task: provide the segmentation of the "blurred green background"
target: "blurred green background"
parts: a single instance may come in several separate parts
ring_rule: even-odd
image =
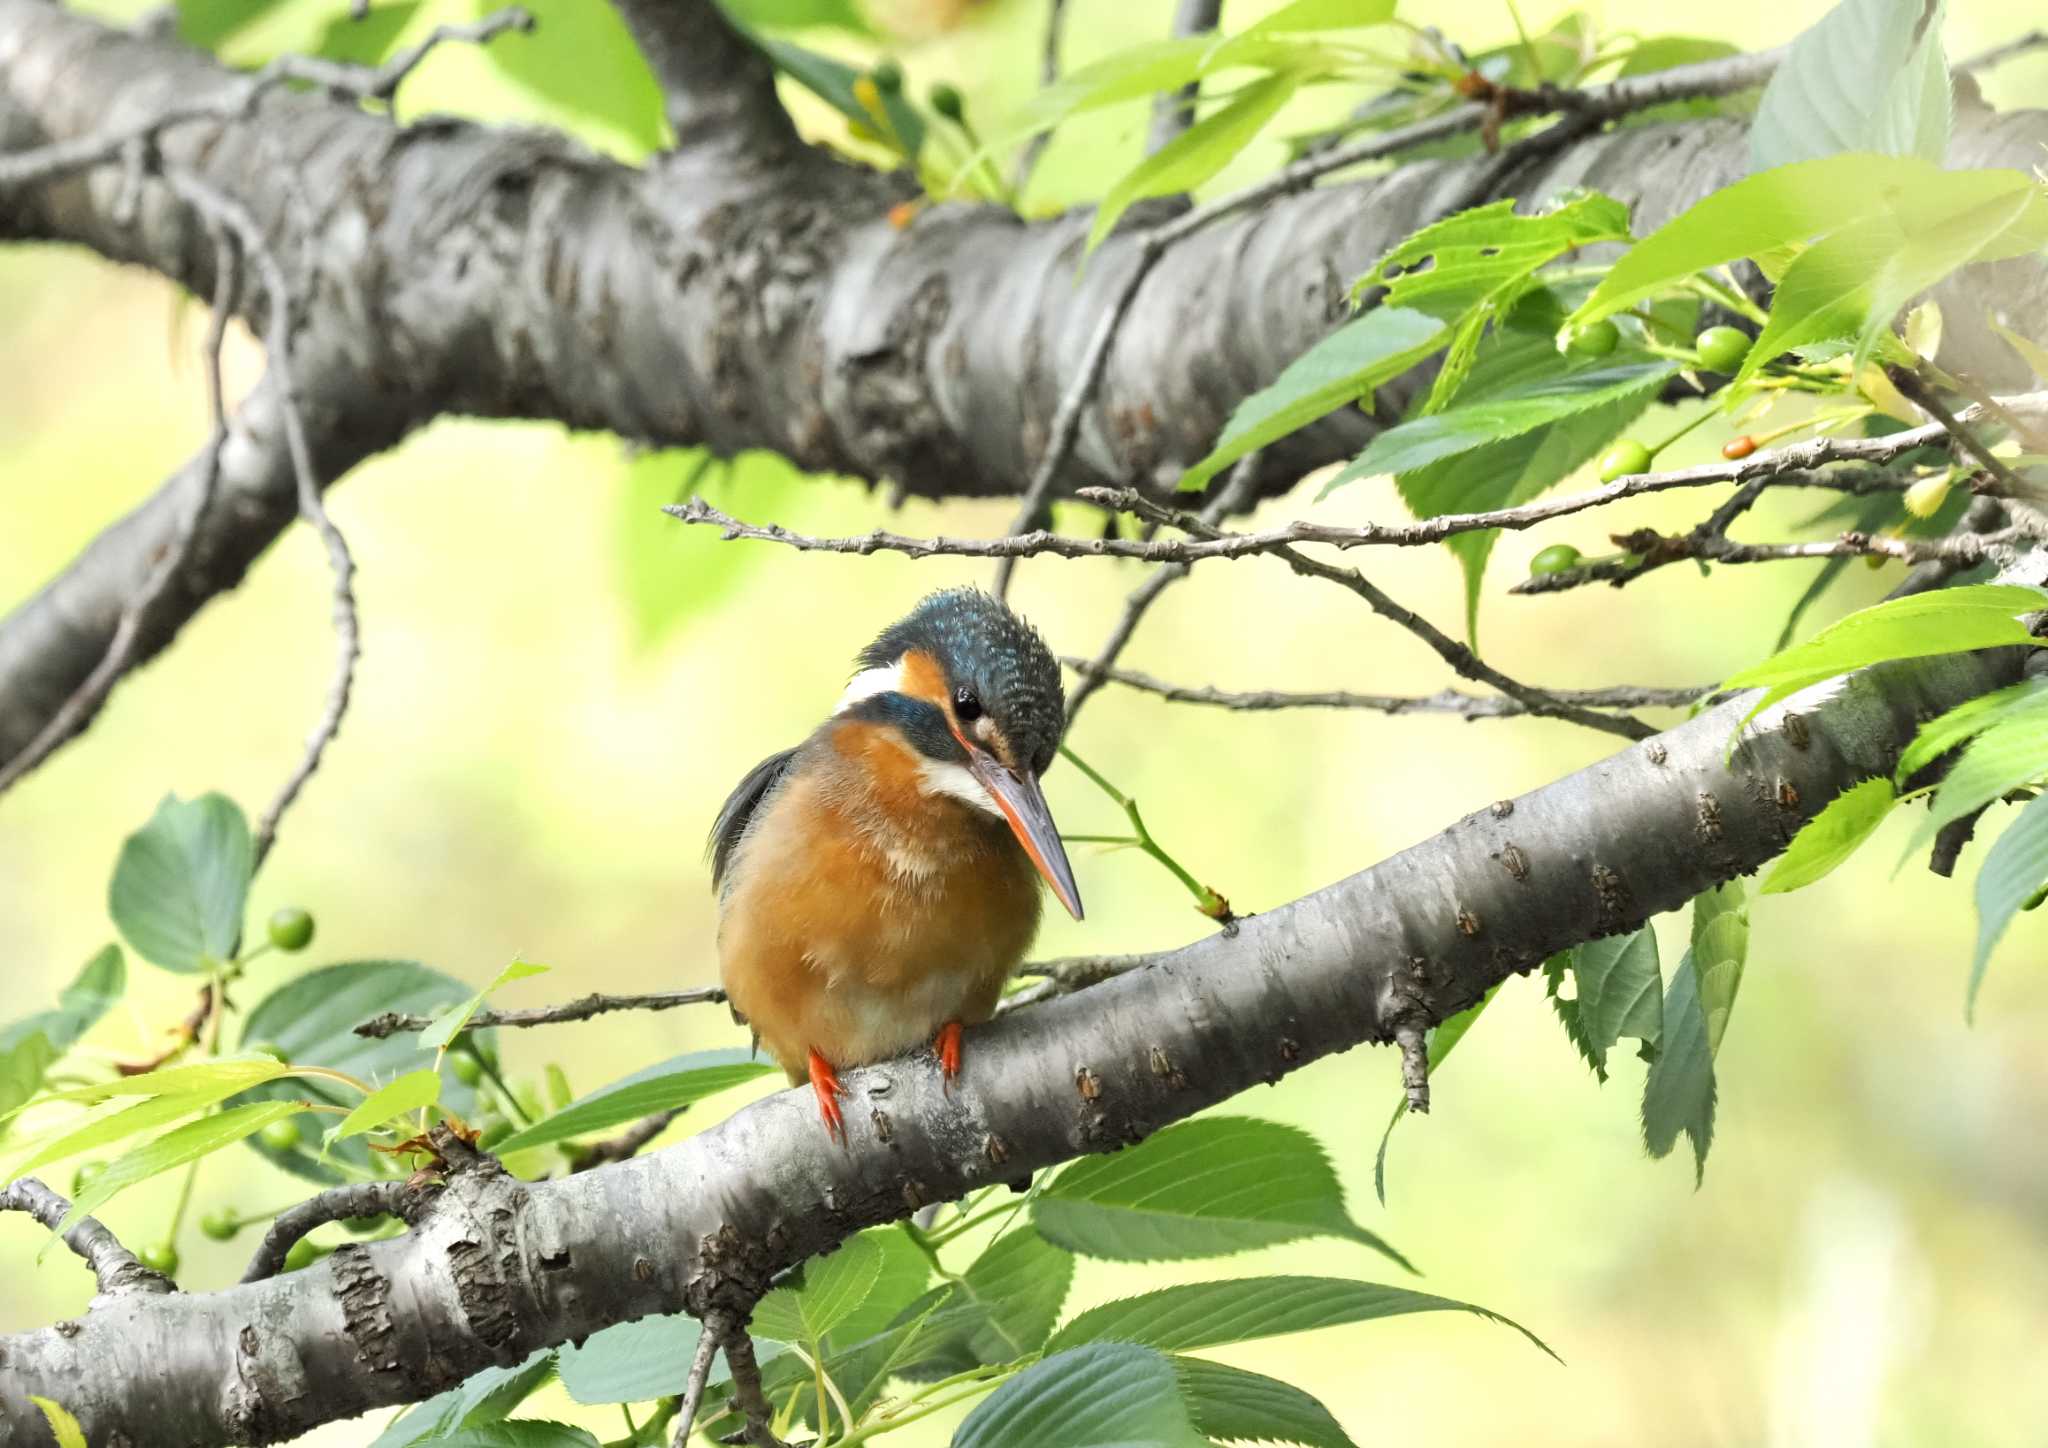
[[[1756,901],[1750,969],[1721,1059],[1719,1130],[1702,1189],[1684,1160],[1646,1161],[1635,1125],[1641,1066],[1628,1059],[1601,1090],[1570,1049],[1534,981],[1512,981],[1439,1081],[1435,1112],[1396,1134],[1385,1211],[1372,1202],[1372,1151],[1398,1088],[1393,1055],[1361,1049],[1233,1104],[1317,1131],[1340,1166],[1358,1214],[1422,1265],[1428,1288],[1508,1312],[1556,1345],[1568,1367],[1471,1318],[1411,1319],[1253,1345],[1219,1355],[1315,1391],[1363,1444],[2041,1444],[2048,1415],[2048,1145],[2048,913],[2021,917],[1995,961],[1974,1029],[1961,1009],[1971,923],[1967,884],[1891,867],[1913,821],[1896,818],[1852,864],[1807,893]],[[480,983],[518,952],[556,969],[504,992],[508,1005],[715,980],[704,832],[729,786],[763,754],[797,740],[832,704],[856,648],[929,588],[987,578],[980,565],[802,555],[683,529],[652,510],[683,485],[685,459],[629,460],[614,441],[546,426],[441,422],[351,476],[329,499],[358,556],[364,654],[348,722],[284,829],[251,905],[305,904],[320,920],[314,950],[254,967],[245,1000],[315,963],[410,956]],[[255,815],[296,756],[330,668],[326,567],[309,534],[296,529],[162,658],[121,688],[94,729],[0,801],[0,1020],[40,1008],[106,939],[105,885],[118,846],[166,792],[226,791]],[[1274,906],[1611,751],[1612,740],[1563,725],[1314,713],[1232,716],[1110,690],[1084,713],[1075,746],[1141,801],[1159,838],[1245,910]],[[54,248],[0,249],[1,610],[21,601],[202,442],[201,312],[155,277]],[[1710,681],[1766,653],[1810,566],[1656,573],[1620,596],[1597,588],[1521,601],[1502,592],[1541,545],[1565,540],[1597,553],[1624,526],[1690,524],[1700,500],[1671,496],[1502,539],[1481,621],[1490,658],[1552,686]],[[1449,681],[1437,660],[1344,595],[1256,560],[1206,565],[1154,609],[1126,662],[1172,679],[1236,686],[1429,692]],[[1039,4],[877,0],[914,87],[952,78],[985,116],[1014,107],[1034,83]],[[1012,505],[910,505],[886,515],[881,492],[751,458],[709,486],[719,504],[807,531],[999,532]],[[1172,879],[1139,855],[1077,851],[1087,923],[1048,913],[1044,955],[1170,947],[1205,929]],[[742,1039],[712,1008],[565,1026],[504,1042],[515,1070],[559,1061],[579,1092],[683,1049]],[[631,155],[634,137],[603,119],[559,114],[474,54],[445,50],[402,93],[400,106],[573,125],[594,144]],[[1063,652],[1092,652],[1140,571],[1105,561],[1025,564],[1012,596]],[[0,1333],[83,1309],[90,1278],[61,1252],[35,1266],[40,1229],[0,1217]],[[1604,28],[1684,29],[1759,48],[1790,38],[1825,7],[1746,0],[1686,11],[1621,2],[1587,7]],[[1143,107],[1121,108],[1054,142],[1032,197],[1046,207],[1097,196],[1141,142]],[[89,1041],[105,1057],[152,1054],[193,986],[132,959],[130,996]],[[1383,587],[1455,628],[1461,591],[1448,554],[1397,550],[1368,561]],[[1075,4],[1068,64],[1165,32],[1173,3]],[[282,1206],[301,1188],[239,1149],[201,1172],[194,1208]],[[1312,1242],[1177,1271],[1183,1277],[1292,1269],[1380,1277],[1385,1264],[1355,1245]],[[1969,4],[1949,18],[1951,55],[2014,37],[2036,17],[2020,4]],[[1259,517],[1397,518],[1390,487],[1354,488],[1311,508],[1312,484]],[[1419,15],[1472,47],[1513,35],[1501,4],[1456,0]],[[183,1283],[198,1291],[233,1280],[254,1240],[221,1247],[187,1231]],[[1067,768],[1048,787],[1068,831],[1115,829],[1109,804]],[[280,10],[257,45],[310,44],[344,4],[306,0]],[[1175,1279],[1175,1270],[1083,1267],[1072,1307]],[[122,1197],[106,1216],[133,1244],[166,1212],[175,1177]],[[596,0],[551,5],[558,65],[610,18]],[[2007,107],[2038,94],[2048,62],[2034,57],[1998,71],[1986,90]],[[1893,576],[1855,566],[1822,614],[1874,600]],[[617,1432],[611,1410],[580,1409],[553,1390],[530,1410]],[[1760,509],[1746,536],[1779,536],[1812,500]],[[346,1446],[375,1436],[369,1419],[304,1440]],[[1319,92],[1298,103],[1303,124],[1356,98]],[[698,1130],[744,1102],[735,1092],[678,1123]],[[261,358],[238,336],[230,371],[246,387]],[[433,3],[409,15],[407,36],[466,7]],[[1274,164],[1268,145],[1239,160],[1223,185]],[[854,58],[875,48],[823,33],[805,40]],[[889,1441],[942,1444],[938,1419]],[[805,101],[806,124],[836,136],[841,123]],[[1232,1],[1233,24],[1272,7]]]

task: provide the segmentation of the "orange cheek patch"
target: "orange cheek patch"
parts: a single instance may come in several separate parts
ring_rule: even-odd
[[[949,714],[950,693],[943,670],[934,655],[921,650],[909,650],[904,654],[900,665],[902,681],[901,691],[911,697],[937,704]]]

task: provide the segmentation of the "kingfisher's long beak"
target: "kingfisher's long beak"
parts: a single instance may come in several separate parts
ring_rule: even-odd
[[[969,746],[969,768],[996,801],[1021,845],[1058,899],[1076,920],[1083,919],[1083,909],[1070,865],[1036,774],[1014,772],[985,750]]]

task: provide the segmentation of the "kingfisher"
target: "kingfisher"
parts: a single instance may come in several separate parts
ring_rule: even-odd
[[[930,1045],[948,1083],[960,1071],[962,1027],[987,1020],[1040,925],[1042,879],[1077,921],[1084,915],[1078,888],[1040,784],[1064,733],[1064,700],[1058,664],[1038,633],[996,598],[975,588],[932,593],[865,647],[833,712],[804,742],[762,760],[736,787],[718,815],[708,844],[719,911],[718,944],[722,981],[734,1013],[797,1085],[809,1081],[828,1132],[844,1140],[839,1071]]]

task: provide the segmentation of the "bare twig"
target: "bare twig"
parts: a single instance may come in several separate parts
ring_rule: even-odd
[[[1147,964],[1152,957],[1135,955],[1065,957],[1047,962],[1029,963],[1019,969],[1019,976],[1038,978],[1036,983],[1005,996],[996,1008],[999,1015],[1048,999],[1074,992]]]
[[[1604,560],[1518,581],[1509,591],[1519,595],[1553,592],[1602,581],[1621,586],[1646,573],[1682,560],[1740,564],[1837,557],[1882,557],[1918,564],[1939,561],[1959,570],[1997,555],[2001,550],[2035,541],[2031,534],[2013,527],[1986,534],[1960,533],[1945,538],[1927,539],[1848,530],[1831,539],[1781,543],[1743,544],[1700,530],[1680,535],[1666,535],[1647,528],[1613,536],[1613,542],[1635,557]]]
[[[602,1165],[631,1158],[650,1143],[688,1108],[679,1107],[650,1114],[618,1135],[581,1149],[571,1168],[572,1173],[586,1171]]]
[[[174,1030],[171,1044],[153,1058],[138,1062],[116,1062],[116,1070],[124,1077],[142,1075],[159,1069],[180,1055],[200,1036],[213,1016],[216,1004],[214,984],[210,981],[199,990],[197,1003]]]
[[[2029,497],[2035,491],[1964,424],[1982,417],[1987,409],[1973,405],[1960,417],[1949,409],[1926,379],[1915,370],[1895,365],[1886,368],[1886,372],[1901,393],[1928,414],[1962,451],[1997,478],[2006,496]]]
[[[773,1410],[765,1395],[753,1342],[745,1328],[733,1323],[722,1314],[713,1312],[705,1318],[706,1331],[719,1331],[733,1383],[734,1398],[745,1419],[745,1441],[757,1448],[790,1448],[772,1432]]]
[[[721,1343],[721,1336],[708,1321],[700,1325],[700,1334],[687,1379],[676,1421],[672,1448],[686,1448],[700,1407],[710,1371]]]
[[[1100,679],[1159,696],[1172,702],[1191,703],[1242,711],[1268,711],[1295,708],[1358,709],[1397,715],[1412,713],[1450,714],[1469,720],[1526,717],[1530,711],[1521,701],[1509,697],[1475,695],[1447,689],[1432,695],[1414,696],[1383,695],[1341,691],[1228,691],[1212,687],[1175,685],[1138,671],[1123,668],[1099,669],[1093,662],[1065,656],[1060,662],[1077,672],[1094,673]],[[1553,699],[1592,708],[1686,707],[1713,691],[1711,686],[1678,687],[1620,686],[1585,690],[1545,689]]]
[[[497,1027],[526,1027],[586,1020],[605,1013],[627,1010],[661,1011],[691,1004],[723,1002],[727,996],[720,987],[702,987],[674,991],[627,995],[610,995],[594,993],[557,1006],[508,1010],[481,1010],[473,1014],[464,1029],[473,1030]],[[431,1016],[390,1012],[375,1017],[353,1028],[358,1036],[380,1038],[399,1033],[426,1029],[436,1019]]]
[[[1185,132],[1191,124],[1200,92],[1200,81],[1192,81],[1179,89],[1161,93],[1154,99],[1153,114],[1146,146],[1147,155],[1155,153]],[[1173,37],[1184,38],[1214,31],[1219,23],[1223,0],[1179,0],[1172,26]]]
[[[1408,1109],[1411,1113],[1427,1113],[1430,1107],[1427,1054],[1423,1030],[1409,1023],[1396,1028],[1395,1039],[1401,1054],[1401,1072]]]
[[[301,1239],[320,1226],[350,1218],[392,1215],[408,1221],[410,1195],[406,1181],[392,1179],[352,1183],[330,1188],[276,1216],[240,1280],[244,1283],[266,1280],[281,1271],[289,1252]]]
[[[1040,71],[1040,88],[1050,87],[1058,80],[1060,72],[1060,51],[1065,15],[1066,0],[1048,0],[1043,32]],[[1021,195],[1035,171],[1038,162],[1051,137],[1051,130],[1041,130],[1028,139],[1018,155],[1012,175],[1012,191]]]
[[[1972,839],[1978,822],[1989,807],[1988,805],[1948,822],[1938,832],[1929,858],[1929,869],[1937,875],[1946,878],[1951,877],[1962,852]]]
[[[2008,42],[1987,49],[1956,64],[1955,69],[1967,73],[1980,73],[2022,56],[2048,47],[2048,31],[2036,29]]]
[[[99,1293],[110,1296],[125,1293],[162,1294],[177,1290],[168,1278],[141,1264],[104,1225],[88,1215],[69,1228],[62,1237],[67,1247],[87,1263],[94,1274]],[[23,1211],[54,1232],[69,1211],[71,1203],[34,1177],[23,1177],[0,1189],[0,1213]]]

